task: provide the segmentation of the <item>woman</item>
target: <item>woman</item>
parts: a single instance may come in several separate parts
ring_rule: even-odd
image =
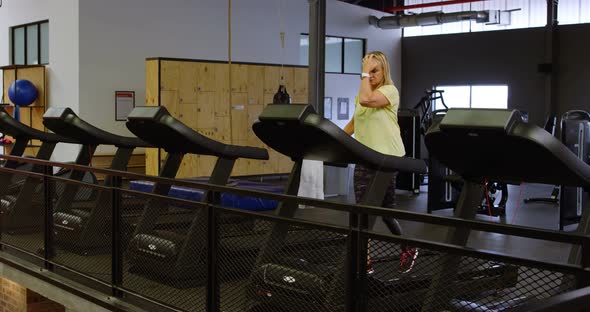
[[[391,79],[389,64],[385,55],[381,52],[370,52],[363,58],[361,80],[359,92],[355,102],[355,112],[353,117],[343,130],[350,135],[354,134],[357,140],[367,146],[381,153],[401,157],[405,155],[405,151],[398,123],[397,111],[399,107],[399,94]],[[357,203],[360,201],[376,171],[360,165],[356,165],[354,175],[354,182],[355,196]],[[400,272],[405,273],[410,271],[418,254],[417,248],[402,245],[402,255],[400,259]],[[381,207],[390,208],[395,208],[395,197],[396,173],[392,179]],[[397,235],[401,234],[401,228],[396,220],[392,218],[384,218],[384,221],[392,233]],[[368,274],[373,272],[369,256],[368,258]]]

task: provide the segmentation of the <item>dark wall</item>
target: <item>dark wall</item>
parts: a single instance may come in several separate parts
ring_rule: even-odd
[[[560,46],[560,58],[558,82],[559,87],[558,92],[558,113],[561,114],[569,110],[576,109],[580,109],[590,111],[590,24],[581,24],[577,25],[570,25],[560,26],[559,36]]]
[[[509,108],[529,111],[529,120],[541,126],[545,121],[547,113],[545,106],[545,74],[538,72],[538,64],[544,63],[544,28],[531,28],[526,29],[404,38],[402,42],[402,88],[401,99],[403,107],[413,107],[423,95],[426,88],[436,85],[489,84],[507,84],[509,88]],[[560,114],[570,109],[579,109],[590,110],[590,41],[586,39],[590,33],[590,24],[560,26],[558,35],[560,44],[559,52],[560,62],[556,76],[558,80],[557,100],[557,112]]]

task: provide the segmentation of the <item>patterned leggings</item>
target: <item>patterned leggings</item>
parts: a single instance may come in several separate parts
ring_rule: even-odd
[[[358,164],[355,166],[354,177],[354,189],[356,202],[360,203],[372,179],[377,171]],[[381,206],[385,208],[395,208],[395,194],[397,171],[393,176],[387,190]],[[389,217],[383,217],[384,222],[393,235],[398,235],[402,234],[401,227],[396,219]]]

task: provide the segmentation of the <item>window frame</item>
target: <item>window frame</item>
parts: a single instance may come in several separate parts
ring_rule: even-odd
[[[367,47],[367,38],[348,37],[340,36],[326,35],[325,38],[335,38],[341,40],[341,47],[340,52],[341,58],[340,71],[335,72],[333,71],[325,71],[325,73],[330,74],[338,74],[355,75],[359,75],[363,68],[359,68],[359,73],[346,72],[344,71],[345,67],[345,53],[346,39],[358,40],[362,42],[362,48],[361,55],[365,55]],[[307,36],[309,39],[309,33],[301,33],[300,36]],[[306,64],[308,66],[310,65]]]
[[[42,36],[41,25],[46,23],[48,24],[50,20],[44,20],[40,21],[34,22],[13,26],[10,27],[10,37],[11,35],[10,44],[10,61],[11,65],[47,65],[49,61],[47,59],[47,63],[43,63],[41,56],[42,42],[41,38]],[[28,55],[28,26],[36,26],[37,30],[37,54],[38,64],[29,64]],[[15,64],[15,39],[15,32],[19,29],[24,29],[24,64]]]

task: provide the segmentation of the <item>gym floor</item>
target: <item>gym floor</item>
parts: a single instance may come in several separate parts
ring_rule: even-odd
[[[533,197],[548,197],[553,189],[553,185],[533,184],[522,184],[522,186],[514,185],[509,185],[507,208],[505,222],[511,224],[549,230],[558,230],[558,220],[559,212],[557,204],[536,202],[524,204],[523,199]],[[468,247],[485,249],[498,252],[504,252],[519,256],[549,261],[563,262],[567,261],[570,245],[551,242],[545,242],[531,239],[505,236],[501,234],[478,232],[472,234],[468,243]],[[445,239],[446,227],[409,221],[401,221],[404,232],[409,237],[441,242]],[[425,213],[427,212],[427,186],[422,186],[420,194],[415,195],[411,192],[398,190],[396,193],[397,209]],[[334,223],[347,224],[347,214],[316,208],[299,209],[297,217],[305,219]],[[354,203],[354,196],[341,196],[328,199],[340,202]],[[499,217],[491,217],[487,215],[478,215],[476,219],[496,223],[501,222]],[[437,215],[452,216],[452,208],[433,212]],[[387,233],[387,229],[382,222],[377,222],[375,231]],[[574,231],[578,225],[565,226],[565,231]],[[348,194],[353,194],[351,190]]]

